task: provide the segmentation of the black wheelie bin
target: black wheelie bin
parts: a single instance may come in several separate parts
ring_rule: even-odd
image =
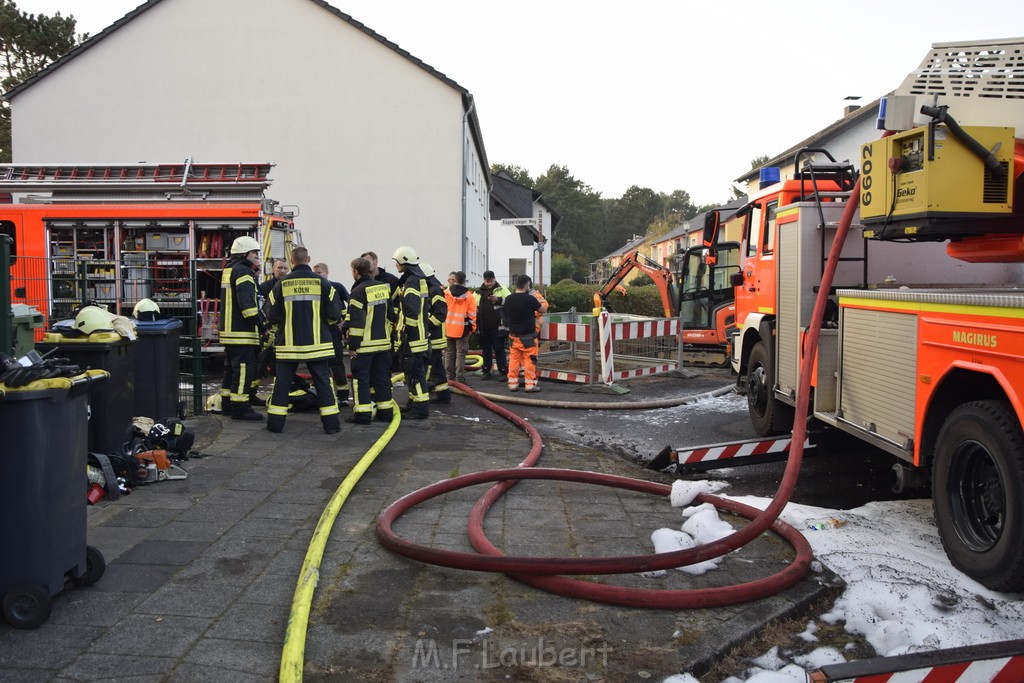
[[[87,414],[90,389],[107,383],[108,372],[90,371],[76,376],[37,380],[15,388],[0,383],[0,433],[4,441],[0,463],[0,547],[4,556],[0,566],[0,595],[4,619],[16,628],[33,629],[47,621],[52,607],[51,597],[62,591],[68,582],[86,587],[98,581],[106,569],[103,555],[87,543]]]
[[[38,353],[66,359],[83,369],[96,369],[108,372],[111,379],[90,392],[90,406],[88,426],[88,451],[106,454],[118,454],[130,439],[134,407],[135,361],[137,341],[125,338],[115,332],[93,332],[92,334],[75,337],[52,333],[46,334],[43,341],[36,344]]]
[[[180,337],[183,324],[180,319],[171,318],[155,320],[140,320],[136,322],[138,338],[134,364],[134,416],[144,416],[159,421],[175,416],[184,419],[186,406],[178,401],[179,389]]]

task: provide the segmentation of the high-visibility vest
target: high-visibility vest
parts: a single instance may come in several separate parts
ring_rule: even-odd
[[[426,279],[406,270],[399,282],[399,311],[398,328],[401,333],[401,341],[406,344],[410,353],[427,353],[430,349],[427,318],[428,310],[428,285]]]
[[[476,300],[468,290],[460,285],[456,285],[452,287],[459,287],[463,292],[458,296],[454,295],[451,288],[445,292],[447,304],[447,314],[445,322],[445,333],[448,338],[455,338],[468,337],[476,328],[476,319],[477,309]]]

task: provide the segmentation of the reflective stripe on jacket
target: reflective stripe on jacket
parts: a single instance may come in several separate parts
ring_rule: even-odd
[[[391,288],[388,283],[375,280],[364,276],[355,283],[351,292],[346,317],[346,327],[348,334],[348,349],[360,353],[372,353],[390,351],[393,320],[395,315],[391,302]]]
[[[334,357],[334,348],[329,325],[338,322],[342,312],[342,303],[336,291],[326,279],[314,273],[308,264],[299,264],[276,284],[268,297],[269,307],[268,318],[271,323],[277,325],[275,352],[278,360],[311,360]]]
[[[219,326],[219,338],[222,345],[259,345],[259,334],[257,330],[258,310],[256,297],[257,287],[252,268],[247,260],[239,260],[227,265],[222,272],[221,289],[221,308]]]
[[[428,278],[428,293],[430,306],[428,316],[428,332],[430,340],[441,342],[433,347],[438,348],[445,346],[445,321],[447,316],[448,306],[445,291],[436,278]]]
[[[401,332],[401,341],[407,344],[410,353],[427,353],[430,349],[430,344],[428,336],[428,286],[426,278],[407,270],[400,279],[399,296],[399,316],[398,327]]]

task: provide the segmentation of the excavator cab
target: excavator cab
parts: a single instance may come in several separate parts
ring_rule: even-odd
[[[733,274],[739,271],[740,245],[736,242],[722,242],[706,248],[703,244],[693,246],[686,250],[679,262],[678,280],[680,284],[678,297],[678,308],[683,329],[684,349],[691,364],[706,365],[725,365],[727,361],[727,344],[735,324],[734,288],[731,279]]]

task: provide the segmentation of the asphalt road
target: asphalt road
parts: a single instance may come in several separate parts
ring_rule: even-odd
[[[635,410],[583,410],[513,405],[504,405],[532,422],[545,438],[553,438],[614,454],[641,465],[667,446],[681,448],[755,438],[747,413],[746,397],[732,392],[709,398],[707,393],[732,386],[736,380],[730,371],[723,369],[689,370],[690,377],[657,376],[621,382],[630,392],[622,395],[595,394],[574,386],[543,382],[544,392],[535,397],[550,404],[565,405],[581,402],[638,402]],[[889,486],[889,475],[896,458],[857,439],[834,430],[826,434],[817,447],[807,450],[792,501],[803,504],[848,510],[875,501],[928,496],[927,492],[894,493]],[[729,495],[774,496],[786,465],[781,461],[713,469],[705,472],[681,473],[677,476],[690,480],[709,479],[730,482]],[[644,409],[643,403],[680,397],[703,397],[693,402],[669,408]],[[504,396],[508,395],[501,383],[473,381],[469,385],[476,390]]]

